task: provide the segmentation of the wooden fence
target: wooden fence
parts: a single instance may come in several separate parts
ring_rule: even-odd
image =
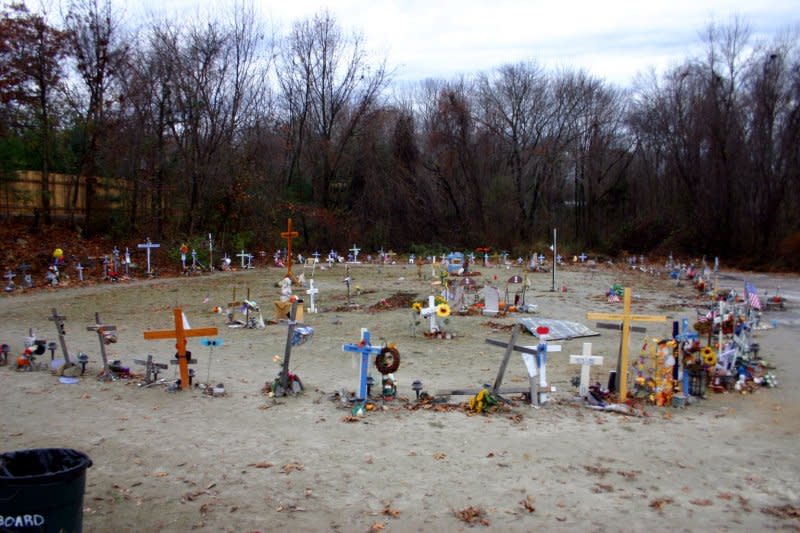
[[[41,171],[20,171],[9,179],[3,180],[0,186],[0,217],[32,217],[36,208],[42,211],[42,188]],[[48,183],[51,216],[58,219],[67,218],[71,211],[76,219],[84,219],[86,212],[86,178],[71,175],[50,173]],[[102,213],[123,208],[128,191],[124,180],[111,178],[97,178],[95,188],[95,198],[93,209]]]

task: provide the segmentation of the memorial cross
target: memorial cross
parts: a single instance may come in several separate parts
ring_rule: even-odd
[[[146,340],[169,339],[176,339],[177,358],[180,370],[181,382],[181,389],[185,390],[189,388],[189,378],[188,359],[186,353],[187,337],[215,336],[218,332],[217,327],[199,328],[193,328],[188,327],[188,323],[184,325],[184,317],[181,308],[174,308],[173,311],[174,322],[175,326],[173,330],[167,330],[145,331],[143,336]]]
[[[350,352],[360,354],[359,387],[356,398],[359,402],[367,399],[367,379],[369,371],[369,366],[370,358],[380,353],[382,348],[378,346],[372,346],[371,343],[370,333],[368,329],[362,327],[361,334],[361,340],[358,344],[352,343],[343,344],[341,349],[345,352]]]
[[[358,255],[361,250],[354,244],[352,248],[348,250],[353,253],[353,262],[356,263],[358,262]]]
[[[310,304],[309,313],[317,313],[317,309],[315,303],[315,295],[318,294],[319,290],[318,288],[314,287],[314,280],[313,278],[309,280],[309,288],[306,292],[310,297]]]
[[[590,320],[608,320],[621,321],[622,325],[620,358],[618,367],[617,378],[617,389],[619,393],[620,402],[624,403],[627,398],[627,376],[630,330],[631,332],[631,322],[645,322],[654,323],[667,321],[667,317],[662,315],[643,315],[631,313],[631,289],[625,287],[623,297],[623,313],[588,312],[585,317]]]
[[[299,233],[297,231],[293,231],[292,226],[292,219],[289,217],[287,225],[287,231],[281,232],[280,236],[287,240],[287,272],[290,279],[294,280],[292,273],[292,239],[299,237]]]
[[[62,315],[59,315],[56,308],[52,308],[52,315],[48,319],[54,322],[56,326],[60,344],[66,365],[70,366],[71,364],[67,347],[65,337],[66,335],[64,323],[66,317]]]
[[[590,371],[590,367],[604,364],[603,363],[603,356],[595,356],[591,354],[592,343],[583,343],[583,347],[582,354],[578,355],[570,355],[570,364],[576,364],[581,365],[581,369],[579,389],[579,394],[583,399],[587,396],[589,391]]]
[[[148,236],[145,243],[138,244],[137,247],[140,249],[146,249],[146,255],[147,267],[146,274],[150,275],[153,273],[151,269],[151,249],[156,248],[160,248],[160,244],[152,243]]]
[[[100,346],[101,355],[104,369],[101,378],[106,381],[113,379],[113,376],[109,368],[108,359],[105,346],[108,342],[116,342],[116,337],[112,335],[107,335],[108,332],[113,332],[117,329],[115,325],[107,325],[102,323],[99,313],[95,312],[95,324],[87,327],[87,331],[94,331],[97,333]]]

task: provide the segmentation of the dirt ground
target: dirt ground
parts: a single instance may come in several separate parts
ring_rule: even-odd
[[[577,391],[569,381],[580,372],[567,361],[588,340],[606,364],[592,369],[592,377],[603,382],[616,363],[619,335],[606,329],[597,337],[557,342],[564,348],[549,359],[548,376],[558,390],[549,404],[536,409],[517,399],[509,411],[471,417],[462,409],[415,409],[411,382],[420,379],[426,392],[493,382],[503,350],[485,343],[486,338],[507,340],[510,332],[493,326],[513,324],[518,315],[492,319],[478,316],[452,316],[446,329],[456,337],[448,340],[412,336],[410,308],[376,312],[368,308],[398,292],[412,292],[422,299],[431,294],[431,279],[418,280],[416,266],[353,266],[355,311],[345,310],[344,266],[314,273],[322,313],[305,315],[304,322],[314,328],[314,339],[292,350],[291,368],[303,381],[307,390],[297,397],[269,398],[261,390],[280,370],[273,356],[284,354],[286,323],[269,325],[264,329],[230,329],[212,309],[249,290],[269,318],[282,270],[273,269],[20,292],[0,298],[1,338],[16,359],[29,328],[48,341],[57,340],[51,307],[66,316],[67,343],[72,356],[80,350],[91,357],[86,376],[77,384],[64,384],[47,372],[17,372],[10,367],[0,368],[2,451],[44,447],[76,448],[91,456],[84,502],[84,531],[461,531],[471,529],[493,531],[744,531],[800,529],[800,463],[797,459],[800,407],[797,323],[780,321],[780,312],[765,314],[764,322],[775,320],[779,327],[758,333],[762,356],[775,365],[780,386],[749,394],[712,394],[685,409],[648,407],[640,418],[593,411],[573,401]],[[551,274],[532,274],[533,286],[527,297],[539,306],[537,316],[578,321],[592,327],[585,312],[621,310],[621,304],[608,304],[603,293],[615,282],[634,289],[634,312],[693,318],[699,301],[693,288],[616,267],[601,266],[594,275],[586,268],[572,266],[559,272],[557,283],[568,291],[551,293]],[[172,328],[172,307],[181,306],[192,327],[218,326],[223,345],[212,350],[190,339],[198,381],[224,384],[226,396],[210,398],[197,389],[169,393],[165,386],[139,387],[136,379],[102,382],[94,377],[102,367],[97,335],[85,328],[94,323],[94,313],[118,328],[118,343],[108,345],[110,357],[139,372],[132,359],[150,355],[164,363],[174,356],[173,342],[144,340],[143,331]],[[374,343],[395,342],[403,360],[397,373],[399,398],[358,419],[329,395],[357,387],[357,369],[341,344],[357,341],[362,327],[370,329]],[[496,278],[502,294],[514,268],[482,268],[481,282]],[[514,355],[505,382],[524,386],[528,379],[520,356]],[[650,325],[647,336],[668,336],[672,326]],[[800,288],[798,276],[783,276],[783,287]],[[635,356],[645,335],[638,333],[630,343]]]

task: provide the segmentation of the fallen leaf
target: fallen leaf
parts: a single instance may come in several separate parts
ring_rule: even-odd
[[[535,512],[534,499],[531,495],[527,495],[525,499],[519,502],[525,510],[526,510],[530,513],[531,513]]]
[[[445,453],[441,452],[437,452],[432,456],[437,460],[441,460],[445,459],[446,455]]]
[[[400,511],[387,506],[382,512],[382,514],[388,516],[396,518],[400,515]]]
[[[248,464],[247,466],[250,466],[256,468],[265,469],[274,466],[273,463],[271,463],[267,461],[260,461],[260,462]]]
[[[625,479],[630,480],[634,480],[637,476],[639,472],[640,471],[618,471],[617,473],[625,478]]]
[[[469,506],[461,510],[453,511],[455,516],[461,520],[471,525],[474,524],[480,524],[488,527],[490,524],[488,520],[485,516],[485,510],[473,506]]]
[[[698,506],[710,506],[712,505],[712,501],[708,499],[693,499],[695,500],[690,500],[690,504],[691,503]]]
[[[369,531],[372,533],[385,529],[386,524],[384,523],[378,522],[374,522],[370,527]]]
[[[153,473],[154,477],[159,478],[166,477],[169,475],[168,473],[163,471],[158,471],[160,472]]]
[[[652,508],[658,510],[662,509],[666,504],[671,503],[674,501],[670,498],[657,498],[659,499],[652,500],[649,505]]]
[[[584,469],[589,473],[598,475],[602,477],[610,471],[610,469],[603,467],[599,467],[591,465],[584,465]]]
[[[597,493],[604,493],[613,492],[615,488],[611,485],[606,484],[596,483],[594,489],[593,487],[592,492]]]
[[[728,500],[728,501],[733,499],[733,495],[731,493],[727,492],[722,492],[717,495],[717,498],[724,500]]]
[[[800,519],[800,507],[788,504],[781,506],[771,506],[762,508],[760,512],[784,519]]]
[[[290,473],[295,470],[299,471],[304,470],[304,466],[302,464],[298,463],[288,463],[282,467],[283,472],[288,475]]]
[[[231,513],[236,512],[239,508],[239,507],[235,505],[231,507],[229,511]]]
[[[341,418],[341,421],[347,423],[355,423],[360,421],[361,420],[357,417],[348,415]]]

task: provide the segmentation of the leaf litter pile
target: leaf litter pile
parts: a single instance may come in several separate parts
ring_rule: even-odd
[[[387,298],[381,300],[369,307],[368,310],[372,312],[388,311],[390,310],[408,308],[406,309],[411,309],[412,304],[416,299],[416,293],[404,292],[398,292]]]

